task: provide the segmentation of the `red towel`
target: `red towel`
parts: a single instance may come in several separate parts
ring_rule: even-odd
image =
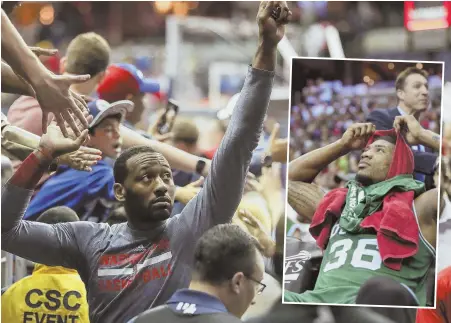
[[[414,198],[414,192],[410,191],[408,192],[396,192],[387,194],[383,201],[382,209],[365,218],[360,225],[363,228],[373,228],[376,232],[379,249],[384,264],[389,268],[400,271],[402,260],[414,255],[418,250],[419,231],[417,221],[412,209],[412,205]],[[315,239],[319,247],[325,249],[329,239],[332,227],[339,218],[345,203],[348,188],[339,188],[331,191],[324,197],[314,215],[310,227],[310,232]],[[405,174],[412,174],[414,169],[414,161],[412,152],[402,136],[393,130],[376,131],[366,144],[369,145],[377,139],[377,137],[391,135],[397,138],[391,165],[386,179]]]

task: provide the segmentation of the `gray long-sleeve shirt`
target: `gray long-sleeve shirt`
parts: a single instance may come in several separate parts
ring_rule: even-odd
[[[234,110],[230,125],[212,163],[210,171],[199,194],[187,204],[182,213],[171,218],[159,227],[148,231],[133,230],[125,223],[111,226],[83,221],[53,225],[24,221],[22,217],[27,206],[32,192],[9,184],[4,187],[2,194],[2,249],[35,262],[52,266],[58,265],[76,269],[85,283],[87,290],[91,322],[125,322],[149,308],[163,304],[178,289],[188,287],[190,281],[194,247],[197,240],[203,233],[214,225],[230,222],[242,196],[245,178],[253,151],[257,145],[263,122],[269,102],[274,73],[250,67],[240,97]]]

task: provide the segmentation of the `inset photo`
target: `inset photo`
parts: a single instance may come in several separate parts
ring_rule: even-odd
[[[284,282],[284,303],[311,304],[352,304],[397,307],[435,307],[437,225],[440,208],[439,182],[441,141],[441,104],[444,62],[432,62],[305,58],[293,58],[291,79],[290,160],[288,171]]]

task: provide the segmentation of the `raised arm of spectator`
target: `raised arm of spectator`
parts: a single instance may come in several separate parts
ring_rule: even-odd
[[[259,140],[263,122],[269,103],[273,83],[277,45],[284,34],[284,26],[290,18],[291,14],[285,2],[265,1],[261,2],[257,18],[260,32],[259,43],[252,67],[250,67],[226,133],[213,159],[210,172],[206,179],[203,187],[197,196],[189,202],[179,217],[177,221],[187,221],[180,227],[185,227],[195,240],[207,229],[218,224],[230,222],[242,197],[245,179],[253,151],[257,146]],[[270,16],[276,10],[279,5],[281,12],[280,17],[276,20]]]
[[[172,168],[187,172],[196,172],[198,167],[199,159],[206,163],[201,172],[201,176],[207,176],[210,169],[211,161],[196,156],[183,151],[168,144],[154,140],[149,139],[144,137],[138,133],[122,125],[121,124],[120,130],[123,141],[123,149],[139,145],[147,145],[151,147],[156,151],[162,154],[167,160]]]
[[[415,117],[411,115],[406,115],[402,116],[397,116],[394,121],[393,126],[396,130],[401,132],[404,136],[409,145],[418,145],[418,144],[426,146],[434,150],[439,151],[440,149],[440,135],[433,132],[429,130],[423,128]]]
[[[2,92],[28,96],[35,97],[35,93],[31,85],[24,79],[16,74],[13,70],[9,65],[2,61],[1,64],[1,73],[2,85],[1,83]],[[51,56],[57,53],[57,50],[51,49],[47,49],[36,47],[28,47],[34,54],[38,56],[42,55],[47,56]]]
[[[420,173],[428,175],[432,175],[434,171],[434,165],[438,155],[434,153],[430,152],[424,152],[417,150],[413,150],[414,160],[415,166],[414,171]],[[393,128],[393,119],[387,115],[384,111],[380,110],[374,110],[367,116],[367,121],[375,125],[377,130],[389,130]]]
[[[80,130],[76,125],[76,121],[74,117],[79,119],[84,127],[88,126],[87,121],[83,114],[83,110],[86,109],[86,104],[80,97],[69,90],[70,86],[74,83],[82,83],[89,79],[90,75],[55,75],[48,71],[35,54],[26,44],[3,10],[2,8],[1,25],[1,44],[2,58],[12,69],[16,73],[32,86],[43,111],[43,118],[42,122],[43,132],[45,132],[47,127],[47,119],[48,113],[53,113],[63,134],[67,137],[68,133],[65,126],[64,121],[66,121],[77,136],[81,134]]]
[[[21,220],[28,205],[33,189],[45,171],[54,159],[66,153],[76,151],[87,138],[89,130],[84,130],[78,139],[65,138],[56,127],[49,129],[48,133],[41,137],[39,148],[35,151],[24,161],[16,172],[2,189],[2,202],[1,233],[2,249],[6,251],[35,262],[52,266],[61,266],[77,269],[83,260],[83,254],[79,244],[89,242],[96,231],[95,226],[101,225],[87,222],[78,222],[53,225]]]
[[[5,116],[2,113],[2,122],[5,118],[6,125],[2,127],[1,132],[2,138],[1,143],[2,151],[5,151],[9,154],[22,161],[26,159],[34,150],[38,149],[41,137],[27,131],[21,128],[14,126],[8,124]],[[90,170],[90,167],[94,165],[101,157],[101,151],[96,149],[82,146],[77,151],[66,154],[53,161],[54,165],[65,165],[78,170]],[[56,127],[52,123],[49,127]]]
[[[2,9],[1,27],[2,59],[6,61],[16,73],[22,77],[31,84],[38,82],[38,78],[42,75],[45,68],[34,53],[30,50],[18,32]]]
[[[422,145],[436,151],[440,151],[440,135],[421,127],[420,123],[412,115],[407,115],[403,116],[397,116],[393,124],[393,128],[403,132],[405,138],[409,145]],[[414,171],[428,175],[433,175],[434,173],[436,162],[439,156],[438,153],[424,152],[413,150],[415,166]]]
[[[14,72],[11,67],[7,64],[1,61],[1,81],[2,79],[1,88],[2,93],[9,93],[21,95],[31,96],[35,95],[33,88],[23,79],[16,74]]]
[[[262,174],[259,179],[261,188],[261,193],[265,200],[269,209],[271,218],[271,228],[274,229],[279,220],[280,215],[284,213],[285,207],[285,198],[282,187],[281,176],[281,168],[277,165],[273,165],[270,167],[262,167]]]

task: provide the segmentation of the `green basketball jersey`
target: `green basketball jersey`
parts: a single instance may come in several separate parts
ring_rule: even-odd
[[[387,276],[409,287],[415,294],[421,307],[426,305],[426,278],[435,258],[435,250],[424,238],[420,231],[419,236],[419,248],[415,255],[403,260],[400,272],[384,266],[379,252],[376,234],[373,232],[354,234],[343,231],[338,222],[332,227],[330,238],[324,254],[318,278],[314,290],[300,294],[290,293],[285,293],[285,300],[294,302],[354,304],[360,287],[369,279],[375,276]]]

